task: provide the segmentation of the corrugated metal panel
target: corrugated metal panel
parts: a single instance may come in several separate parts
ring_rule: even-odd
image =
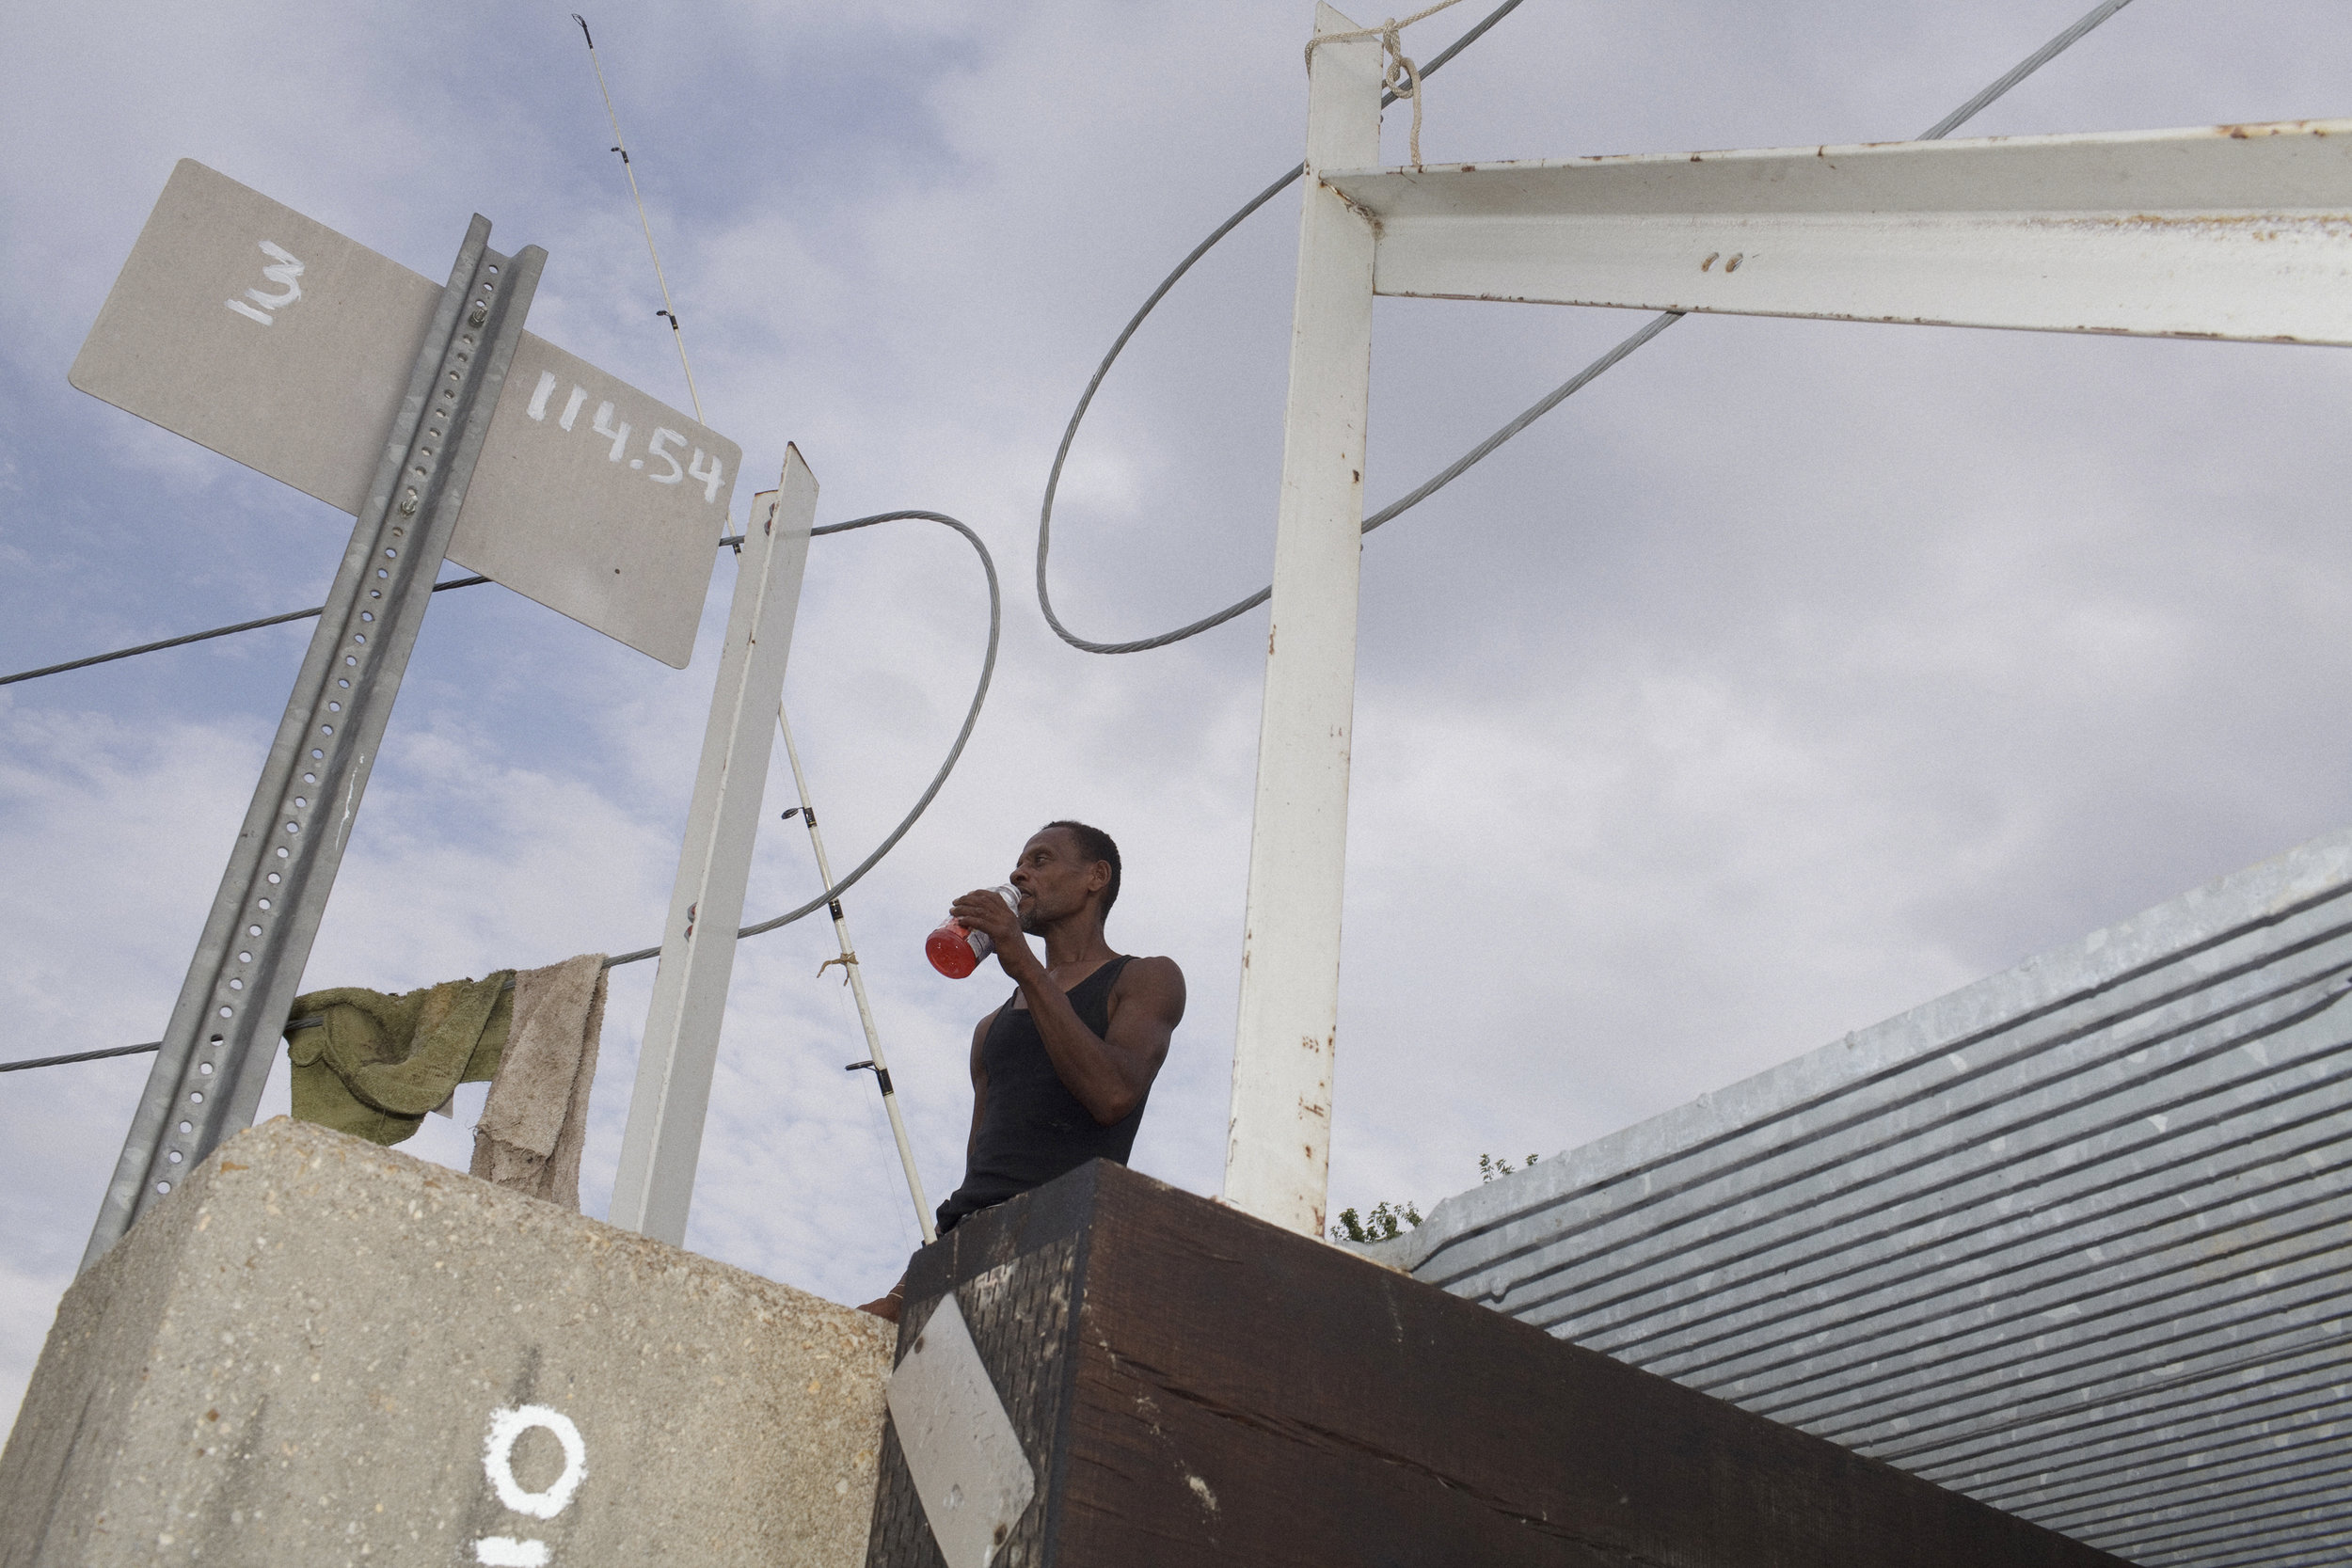
[[[1424,1226],[1375,1254],[1567,1338],[1877,1457],[2145,1565],[2315,1565],[2352,1561],[2352,832],[2325,838],[1645,1123],[1438,1204]]]

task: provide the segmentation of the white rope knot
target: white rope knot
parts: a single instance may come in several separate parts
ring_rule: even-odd
[[[1382,82],[1384,89],[1400,101],[1417,98],[1420,77],[1418,65],[1403,52],[1399,22],[1391,19],[1382,24],[1380,40],[1387,60]]]
[[[1409,142],[1411,163],[1417,167],[1422,164],[1420,142],[1422,113],[1420,68],[1402,49],[1401,29],[1449,8],[1460,0],[1442,0],[1401,20],[1391,17],[1378,27],[1314,36],[1306,46],[1305,56],[1310,72],[1314,50],[1323,43],[1378,40],[1385,56],[1382,79],[1382,89],[1397,101],[1410,101],[1414,109]]]

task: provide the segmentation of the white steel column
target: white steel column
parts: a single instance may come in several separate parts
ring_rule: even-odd
[[[620,1156],[610,1222],[676,1245],[683,1243],[763,792],[818,487],[797,450],[788,446],[774,503],[755,499],[746,536]]]
[[[1305,179],[1269,639],[1255,801],[1224,1197],[1234,1207],[1295,1230],[1320,1236],[1325,1219],[1356,648],[1365,431],[1369,388],[1375,232],[1368,220],[1317,178],[1321,169],[1361,169],[1378,162],[1381,84],[1379,41],[1369,39],[1319,46],[1311,52]],[[1317,6],[1316,34],[1356,32],[1358,24],[1327,4]]]

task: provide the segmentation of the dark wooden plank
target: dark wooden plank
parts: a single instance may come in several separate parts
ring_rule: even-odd
[[[902,1357],[942,1298],[951,1288],[1038,1476],[1039,1497],[992,1560],[992,1568],[1041,1568],[1052,1560],[1050,1537],[1059,1516],[1050,1505],[1067,1465],[1066,1416],[1079,1263],[1090,1238],[1098,1169],[1092,1165],[966,1222],[935,1244],[918,1250],[910,1264],[897,1357]],[[866,1560],[870,1568],[945,1568],[913,1486],[895,1429],[886,1426]]]
[[[1571,1568],[2119,1568],[2117,1560],[1819,1439],[1618,1363],[1351,1255],[1100,1163],[967,1224],[919,1258],[909,1290],[922,1312],[957,1288],[979,1344],[1041,1476],[1041,1497],[997,1562],[1014,1568],[1124,1564],[1542,1564]],[[887,1477],[877,1508],[902,1542],[921,1507]],[[1008,1315],[995,1302],[1058,1298],[1077,1310]],[[877,1528],[875,1568],[937,1561],[883,1544]]]

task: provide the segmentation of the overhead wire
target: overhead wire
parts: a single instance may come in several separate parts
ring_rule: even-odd
[[[214,628],[1,676],[0,687],[216,638],[321,615],[324,610],[323,605]],[[492,580],[482,575],[434,583],[431,593],[477,585]]]
[[[666,282],[643,199],[615,111],[588,24],[580,13],[570,13],[583,34],[615,141],[611,150],[619,154],[643,229],[665,308],[655,313],[669,320],[697,420],[706,424],[682,337],[682,330]]]
[[[981,538],[968,526],[946,514],[907,509],[812,528],[812,537],[839,533],[900,520],[926,520],[939,523],[961,534],[977,552],[989,588],[990,612],[988,638],[981,671],[961,728],[947,756],[915,803],[882,842],[853,869],[809,902],[784,914],[739,928],[738,941],[777,929],[825,907],[864,878],[912,830],[946,782],[973,733],[992,681],[1001,639],[1002,598],[1000,582],[991,555]],[[156,1051],[161,1041],[0,1063],[0,1073]],[[608,970],[658,957],[662,949],[658,944],[606,958],[602,967]],[[290,1029],[304,1021],[290,1021]]]
[[[1270,199],[1304,175],[1303,162],[1258,193],[1214,230],[1170,271],[1126,323],[1090,377],[1069,420],[1050,469],[1041,507],[1034,579],[1041,614],[1057,638],[1082,651],[1104,656],[1141,652],[1183,641],[1233,619],[1271,599],[1270,584],[1217,611],[1165,633],[1109,643],[1082,638],[1064,625],[1052,605],[1047,576],[1053,509],[1067,458],[1095,395],[1124,348],[1160,302],[1205,254]],[[1546,394],[1444,469],[1361,522],[1360,531],[1367,534],[1426,500],[1568,398],[1683,318],[1684,311],[1661,312]],[[2123,8],[2131,0],[2104,0],[1915,139],[1941,140]],[[1418,71],[1420,78],[1430,75],[1513,10],[1522,0],[1507,0]],[[1383,94],[1383,109],[1396,101],[1396,94]]]

